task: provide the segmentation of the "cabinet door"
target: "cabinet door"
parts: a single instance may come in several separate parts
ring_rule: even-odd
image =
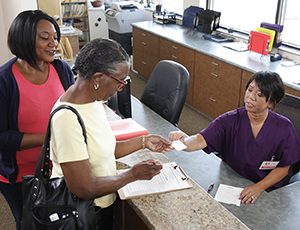
[[[242,76],[241,85],[240,94],[239,107],[242,107],[244,99],[245,92],[246,88],[246,86],[249,80],[253,74],[254,73],[249,72],[245,70],[242,71]]]
[[[160,60],[172,60],[181,64],[186,67],[189,72],[189,77],[190,75],[189,82],[188,94],[186,100],[186,101],[192,104],[193,97],[194,71],[194,59],[195,51],[167,40],[162,38],[160,38]]]
[[[241,77],[242,70],[236,67],[203,54],[196,52],[195,55],[195,66],[194,87],[193,104],[205,112],[214,117],[220,115],[225,112],[238,108],[239,104],[240,93]]]
[[[300,91],[295,90],[289,87],[285,86],[285,93],[287,93],[295,96],[300,97]]]
[[[133,27],[133,34],[132,32],[133,38],[133,67],[138,73],[147,78],[149,78],[155,66],[159,61],[159,37],[150,33],[144,31]]]

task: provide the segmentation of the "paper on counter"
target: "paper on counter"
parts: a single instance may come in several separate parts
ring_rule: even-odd
[[[181,142],[182,141],[176,140],[178,141],[173,141],[172,144],[174,148],[178,151],[180,151],[187,148],[188,147]]]
[[[241,200],[239,200],[240,195],[243,190],[243,188],[241,188],[220,184],[220,185],[215,196],[215,200],[216,200],[219,202],[230,204],[234,204],[235,205],[240,206]]]

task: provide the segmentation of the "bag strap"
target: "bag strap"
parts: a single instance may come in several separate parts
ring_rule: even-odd
[[[53,60],[55,61],[51,62],[51,63],[54,67],[56,70],[58,74],[63,87],[65,91],[68,89],[68,85],[67,87],[66,81],[64,77],[60,66],[59,65],[59,61],[55,59]]]
[[[72,112],[76,114],[78,121],[82,128],[82,135],[83,133],[85,143],[87,143],[86,136],[86,131],[83,120],[82,119],[80,115],[77,111],[77,110],[72,107],[68,105],[62,105],[53,110],[52,112],[49,119],[46,134],[42,148],[39,158],[37,162],[35,173],[35,178],[39,178],[41,174],[44,178],[49,178],[50,176],[50,172],[49,168],[50,162],[50,148],[51,128],[51,122],[52,118],[56,112],[62,109],[68,109],[72,111]],[[42,166],[43,164],[43,168],[42,170]]]

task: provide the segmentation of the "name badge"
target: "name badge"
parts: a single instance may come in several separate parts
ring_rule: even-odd
[[[276,168],[276,167],[280,161],[263,161],[259,169],[260,170],[270,170]]]

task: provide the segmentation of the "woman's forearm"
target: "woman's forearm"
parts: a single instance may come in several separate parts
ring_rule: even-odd
[[[43,143],[45,138],[45,133],[25,133],[23,136],[20,147],[20,150],[22,150],[37,147],[42,146]]]

